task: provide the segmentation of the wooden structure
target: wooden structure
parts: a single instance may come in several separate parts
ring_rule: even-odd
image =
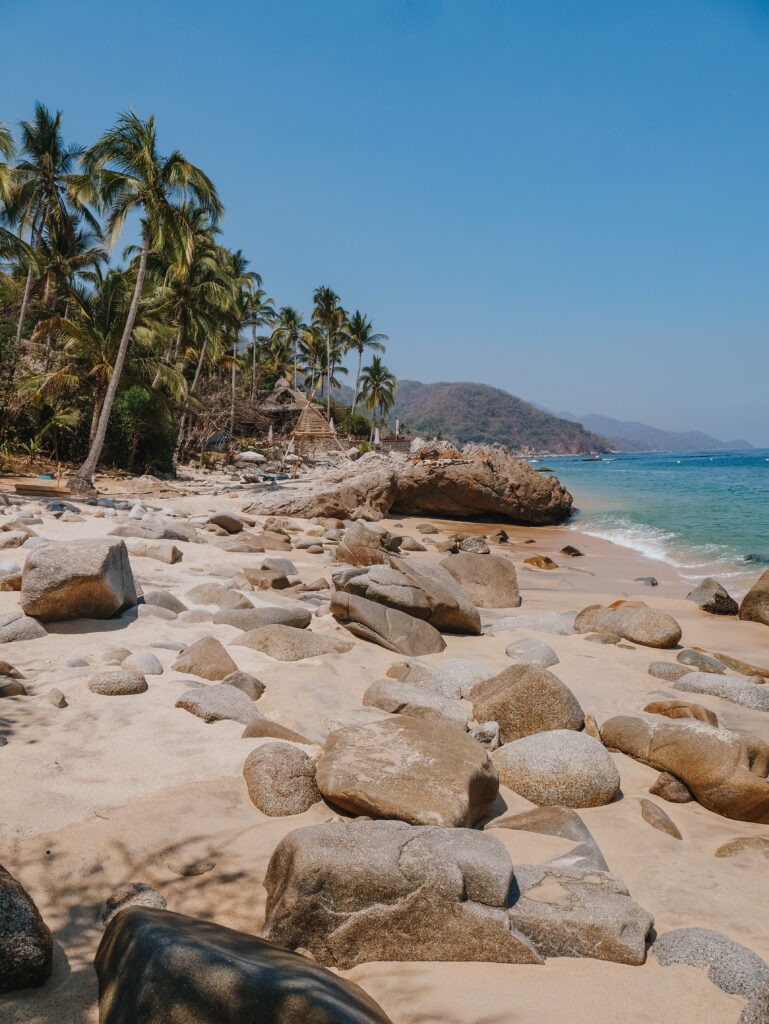
[[[318,440],[332,439],[347,458],[347,455],[332,425],[312,403],[315,392],[315,388],[309,398],[305,398],[305,404],[301,411],[296,425],[293,431],[285,455],[292,453],[294,439],[298,439],[299,443],[291,478],[295,478],[299,466],[304,445],[307,439]]]

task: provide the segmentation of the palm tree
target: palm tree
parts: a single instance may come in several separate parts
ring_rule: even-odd
[[[330,419],[331,387],[331,381],[334,369],[334,352],[339,353],[339,336],[342,332],[346,317],[345,311],[339,304],[339,297],[329,286],[319,286],[313,294],[314,309],[312,315],[312,320],[324,329],[325,334],[326,348],[327,406],[327,419]]]
[[[376,419],[377,407],[380,411],[384,421],[394,404],[394,391],[397,384],[396,377],[382,364],[380,355],[374,355],[370,365],[363,369],[360,380],[361,392],[366,408],[372,411],[371,437],[373,438]]]
[[[179,262],[190,259],[194,242],[187,220],[174,201],[194,200],[215,222],[223,210],[214,185],[200,169],[193,165],[177,150],[166,159],[158,154],[154,116],[144,122],[133,112],[120,115],[116,124],[83,155],[84,174],[78,183],[78,196],[98,200],[107,213],[106,225],[111,246],[119,238],[129,213],[142,210],[142,244],[132,300],[128,311],[118,352],[96,431],[85,462],[70,479],[70,487],[76,491],[91,490],[93,476],[103,446],[110,414],[139,307],[150,249],[161,250],[167,246],[177,255]]]
[[[314,391],[316,386],[316,370],[320,370],[320,379],[322,379],[323,371],[326,364],[326,353],[324,333],[317,323],[310,323],[299,338],[299,354],[305,365],[305,375],[304,386],[310,391]]]
[[[50,337],[61,344],[59,365],[52,370],[26,377],[18,382],[17,391],[20,397],[39,396],[49,401],[63,391],[76,391],[87,386],[89,404],[92,410],[89,444],[93,443],[109,387],[114,377],[126,315],[133,288],[129,273],[112,269],[102,278],[98,271],[93,275],[95,287],[91,290],[81,286],[72,288],[68,297],[71,315],[50,317],[39,324],[36,335]],[[163,307],[153,295],[140,303],[133,331],[133,344],[126,360],[122,377],[123,384],[149,383],[157,373],[172,395],[182,397],[186,391],[185,379],[178,371],[162,362],[156,352],[157,338],[170,335],[172,329],[163,319]]]
[[[257,344],[257,336],[256,331],[258,327],[273,324],[276,318],[276,314],[272,304],[274,300],[266,296],[264,289],[258,286],[251,289],[247,308],[242,319],[242,326],[251,328],[251,355],[252,361],[251,384],[251,397],[253,398],[256,388]]]
[[[360,311],[356,311],[349,319],[347,324],[348,350],[355,350],[358,354],[358,361],[352,407],[352,412],[355,413],[359,392],[362,356],[365,349],[369,349],[378,352],[385,352],[384,342],[389,340],[387,335],[379,333],[373,333],[373,323],[363,315]]]
[[[308,330],[308,326],[303,322],[302,315],[295,308],[285,306],[280,309],[278,316],[278,325],[272,333],[270,339],[273,346],[283,354],[293,353],[293,383],[296,387],[298,350],[300,341]]]
[[[29,235],[29,246],[33,252],[38,249],[46,230],[74,234],[75,221],[81,217],[86,219],[94,231],[99,231],[98,222],[76,194],[73,187],[77,178],[74,169],[83,151],[78,145],[65,146],[61,131],[61,111],[53,115],[42,104],[36,103],[33,121],[21,123],[21,158],[12,171],[9,193],[6,199],[6,218],[17,226],[19,237]],[[32,282],[35,263],[29,260],[15,341],[20,344]]]

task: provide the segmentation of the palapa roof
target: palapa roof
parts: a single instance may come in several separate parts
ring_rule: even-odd
[[[304,410],[308,407],[307,397],[300,389],[296,388],[284,377],[279,377],[272,391],[260,404],[261,411],[265,413],[290,412],[298,412]]]

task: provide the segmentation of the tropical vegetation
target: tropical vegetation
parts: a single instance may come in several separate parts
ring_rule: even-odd
[[[306,392],[343,431],[365,438],[392,408],[395,379],[380,358],[387,338],[360,309],[350,314],[331,285],[318,286],[306,314],[296,305],[276,303],[243,252],[223,245],[220,232],[225,209],[211,178],[177,149],[164,156],[156,121],[129,110],[88,147],[68,142],[63,115],[37,102],[31,118],[15,128],[0,120],[0,454],[17,451],[71,464],[70,486],[76,491],[90,488],[98,465],[147,472],[168,472],[193,454],[202,455],[215,437],[219,445],[257,436],[268,425],[258,406],[280,377]],[[342,402],[340,376],[348,373],[345,359],[351,357],[356,375],[351,402]]]

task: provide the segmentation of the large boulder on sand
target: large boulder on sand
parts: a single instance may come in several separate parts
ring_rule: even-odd
[[[559,729],[581,730],[585,723],[584,713],[576,697],[555,675],[546,669],[532,665],[515,665],[504,669],[501,673],[477,684],[468,694],[468,699],[472,702],[474,718],[479,722],[496,721],[499,725],[501,744],[506,744],[528,735]]]
[[[671,648],[676,646],[681,638],[682,632],[680,625],[671,616],[648,606],[644,602],[619,600],[606,607],[595,605],[589,606],[581,611],[574,622],[575,630],[580,633],[607,632],[614,633],[634,643],[655,648]]]
[[[337,557],[340,562],[355,566],[365,566],[388,563],[391,552],[385,545],[386,535],[376,530],[370,529],[361,522],[357,522],[348,527],[344,532],[343,537],[337,547]]]
[[[50,931],[44,922],[35,904],[24,888],[10,873],[0,866],[0,994],[11,991],[43,985],[51,974],[52,966],[52,940]]]
[[[473,739],[453,726],[436,721],[399,716],[364,726],[342,728],[330,734],[317,765],[316,781],[321,792],[328,801],[355,814],[364,814],[379,818],[396,818],[415,824],[431,824],[454,827],[469,827],[491,810],[498,792],[498,778],[487,751]]]
[[[305,752],[290,743],[276,741],[264,743],[249,754],[242,769],[251,801],[262,813],[272,816],[285,816],[303,813],[322,798],[315,781],[315,765]]]
[[[330,1024],[390,1024],[388,1017],[366,993],[353,983],[339,977],[308,959],[255,936],[164,910],[132,906],[116,916],[104,932],[94,961],[99,982],[99,1024],[222,1024]]]
[[[607,747],[618,750],[662,772],[668,772],[683,782],[697,801],[710,810],[729,818],[769,824],[769,744],[756,737],[713,726],[695,719],[670,719],[650,714],[616,715],[601,726],[601,737]]]
[[[520,606],[521,600],[518,589],[515,567],[509,559],[499,556],[461,551],[444,559],[440,563],[457,581],[473,603],[479,608],[511,608]]]
[[[761,623],[769,626],[769,570],[768,568],[743,598],[739,608],[739,618],[745,620]]]
[[[372,460],[365,458],[330,472],[321,480],[313,480],[311,485],[282,485],[276,492],[260,494],[244,511],[262,514],[270,514],[310,518],[317,516],[330,518],[379,520],[386,516],[394,499],[397,484],[396,467],[389,460],[375,455]]]
[[[694,589],[687,594],[686,599],[695,603],[705,612],[718,615],[736,615],[738,611],[738,604],[728,593],[724,587],[713,578],[707,577]]]
[[[363,705],[378,708],[388,713],[405,715],[409,717],[438,719],[466,731],[469,717],[469,706],[458,701],[432,693],[419,686],[415,686],[392,678],[385,678],[372,683],[363,694]]]
[[[620,777],[614,762],[600,742],[585,733],[568,730],[555,730],[530,735],[497,748],[492,757],[502,783],[532,802],[541,805],[563,805],[569,807],[593,807],[609,803],[619,791]]]
[[[172,670],[182,673],[196,675],[203,678],[214,681],[222,680],[238,668],[219,640],[211,636],[205,636],[189,646],[181,653],[172,665]]]
[[[333,580],[335,588],[396,609],[414,617],[425,620],[440,631],[481,635],[481,625],[479,612],[458,582],[442,566],[425,564],[417,568],[400,557],[391,557],[389,565],[377,565],[366,568],[354,568],[334,573]]]
[[[328,823],[295,830],[283,838],[273,853],[266,874],[267,901],[263,937],[290,949],[303,946],[318,962],[344,970],[369,961],[475,961],[521,963],[542,962],[527,939],[510,924],[507,909],[514,869],[503,843],[486,833],[462,828],[414,827],[398,821]]]
[[[452,515],[463,519],[491,516],[501,521],[543,525],[562,522],[572,512],[572,497],[555,477],[540,474],[524,460],[516,459],[504,449],[489,448],[486,453],[466,458],[413,461],[370,453],[356,462],[332,471],[320,480],[281,487],[278,492],[260,494],[244,511],[261,514],[268,513],[305,517],[313,516],[379,520],[392,510],[404,515]]]
[[[525,460],[516,459],[503,448],[489,448],[485,454],[469,458],[407,462],[397,475],[397,490],[392,511],[405,515],[450,515],[465,519],[481,516],[493,516],[498,521],[508,521],[530,525],[541,525],[562,522],[572,512],[572,497],[556,478],[539,473]]]
[[[22,611],[44,622],[82,618],[107,619],[137,604],[137,596],[127,550],[123,542],[104,539],[88,539],[56,543],[33,549],[28,556],[23,570],[20,600]]]
[[[646,941],[654,923],[652,915],[632,900],[623,881],[606,871],[557,867],[553,865],[518,865],[515,871],[520,895],[510,908],[509,914],[512,925],[528,937],[542,957],[585,957],[633,965],[642,965],[646,957]]]
[[[365,598],[336,590],[331,596],[330,609],[335,619],[354,635],[383,647],[391,651],[409,656],[418,656],[442,651],[446,645],[439,631],[428,623],[404,612]]]
[[[239,638],[233,641],[233,646],[243,646],[260,652],[280,661],[288,662],[335,653],[342,654],[353,649],[354,643],[337,637],[314,633],[309,630],[278,624],[264,626],[244,632]]]

